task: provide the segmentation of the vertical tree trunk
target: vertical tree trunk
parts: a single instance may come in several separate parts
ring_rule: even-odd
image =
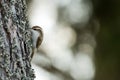
[[[0,0],[0,80],[33,80],[34,78],[34,74],[32,68],[31,70],[30,55],[32,51],[31,46],[31,33],[27,29],[29,25],[28,26],[28,21],[26,15],[25,16],[26,10],[26,4],[25,0]]]

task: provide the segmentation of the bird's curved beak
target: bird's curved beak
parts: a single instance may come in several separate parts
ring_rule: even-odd
[[[29,30],[33,28],[28,28],[28,30]]]

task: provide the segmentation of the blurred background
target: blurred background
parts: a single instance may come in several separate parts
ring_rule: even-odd
[[[33,0],[29,2],[28,3],[28,12],[27,12],[30,24],[31,27],[35,25],[41,26],[43,28],[44,34],[44,38],[43,42],[38,51],[34,56],[32,62],[32,66],[35,70],[36,77],[35,80],[120,80],[120,67],[120,37],[119,39],[120,34],[119,29],[120,31],[120,8],[119,10],[120,5],[120,1],[118,0]]]

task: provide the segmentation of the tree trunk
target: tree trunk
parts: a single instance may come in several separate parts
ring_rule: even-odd
[[[31,40],[31,34],[29,30],[26,29],[29,27],[27,18],[25,12],[26,14],[26,4],[25,0],[0,0],[0,80],[32,80],[34,79],[34,75],[33,70],[31,67],[30,59],[30,55],[32,51]]]

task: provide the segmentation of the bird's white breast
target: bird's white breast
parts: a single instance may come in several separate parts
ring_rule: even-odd
[[[37,31],[33,30],[32,31],[32,35],[33,47],[36,48],[36,45],[38,37],[39,37],[39,33]]]

